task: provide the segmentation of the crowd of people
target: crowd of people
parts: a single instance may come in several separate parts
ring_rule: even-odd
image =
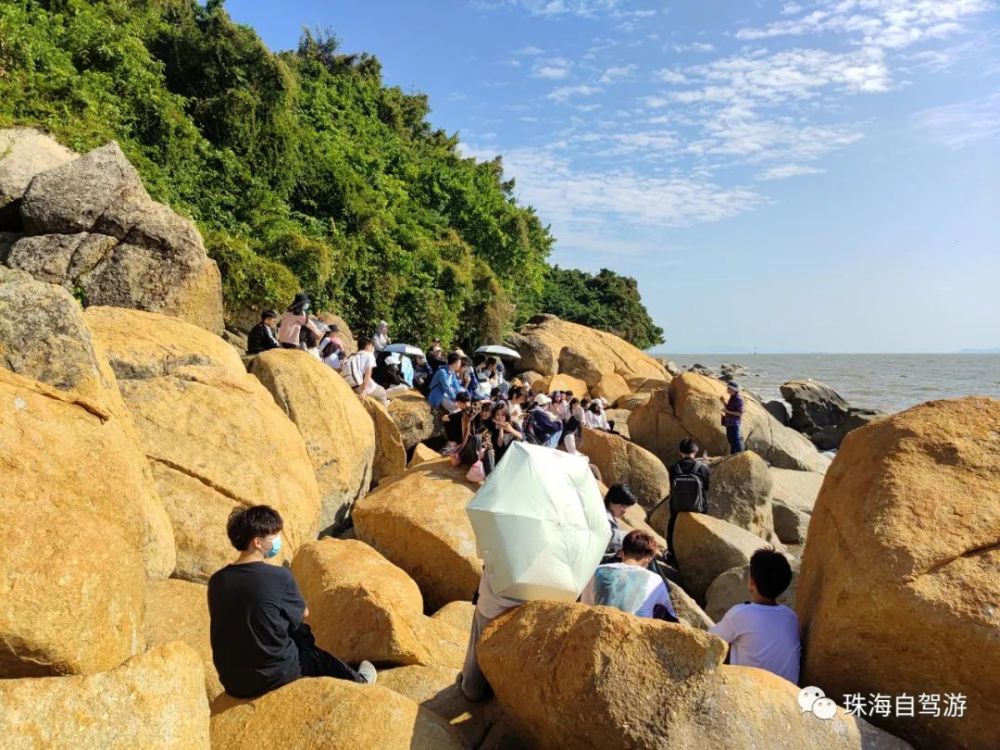
[[[442,451],[456,465],[466,465],[469,481],[483,482],[513,443],[519,440],[580,455],[583,427],[615,433],[615,425],[606,415],[607,401],[570,391],[537,392],[516,378],[508,378],[502,359],[486,355],[477,363],[458,347],[446,353],[439,340],[432,341],[425,354],[405,354],[409,347],[393,347],[387,322],[381,321],[372,336],[359,338],[356,353],[348,354],[337,324],[327,325],[309,315],[310,299],[300,293],[282,315],[266,309],[248,337],[249,355],[280,347],[307,351],[340,373],[359,396],[387,401],[396,391],[417,389],[440,414],[446,441]],[[226,528],[238,559],[213,575],[208,585],[213,659],[225,690],[236,697],[255,697],[301,677],[330,676],[365,683],[376,682],[375,666],[364,661],[355,669],[318,647],[305,620],[309,611],[289,569],[265,564],[281,550],[282,519],[268,506],[235,509]],[[647,531],[622,529],[623,518],[637,500],[627,485],[612,484],[604,499],[611,535],[605,554],[579,599],[585,604],[613,607],[637,616],[679,622],[670,594],[669,571],[679,568],[674,546],[676,519],[681,512],[706,513],[712,474],[705,453],[691,438],[680,441],[677,460],[670,465],[669,520],[665,529],[666,550]],[[729,663],[764,668],[796,683],[801,650],[795,613],[776,601],[791,582],[791,568],[785,555],[764,547],[752,555],[748,585],[750,601],[732,608],[710,631],[730,643]],[[471,701],[486,698],[490,689],[477,664],[476,645],[487,623],[522,602],[495,594],[485,570],[473,599],[476,607],[460,688]],[[741,423],[744,406],[738,385],[729,382],[720,415],[733,454],[742,450]]]

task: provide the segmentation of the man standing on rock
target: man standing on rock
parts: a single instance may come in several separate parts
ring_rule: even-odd
[[[744,401],[740,393],[740,386],[734,382],[728,382],[727,387],[728,400],[726,396],[720,396],[720,400],[723,405],[722,424],[725,428],[731,454],[735,454],[744,451],[741,434],[741,422],[744,411]]]

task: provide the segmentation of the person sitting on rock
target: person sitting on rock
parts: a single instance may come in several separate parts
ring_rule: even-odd
[[[442,451],[442,455],[450,455],[458,453],[464,444],[466,436],[466,422],[464,418],[471,405],[471,398],[468,393],[463,391],[457,394],[455,400],[455,409],[442,417],[446,441],[446,445]]]
[[[422,355],[416,355],[413,370],[413,375],[412,386],[426,397],[433,371],[426,357]]]
[[[392,342],[388,332],[389,328],[387,321],[383,320],[379,323],[376,331],[371,338],[376,353],[380,353]]]
[[[628,509],[638,503],[628,484],[613,484],[605,495],[604,502],[612,535],[600,564],[607,564],[619,560],[624,533],[619,526],[618,519],[623,518]]]
[[[311,303],[310,298],[304,292],[297,293],[292,303],[281,316],[278,327],[278,340],[281,347],[291,349],[302,349],[301,333],[303,326],[317,337],[317,341],[322,337],[323,333],[310,319],[307,314]]]
[[[709,632],[722,638],[730,644],[730,663],[734,665],[750,666],[767,670],[797,685],[799,678],[801,649],[798,618],[793,610],[777,603],[776,599],[787,589],[792,579],[792,571],[786,556],[772,549],[762,547],[751,556],[748,586],[751,601],[731,607],[719,622],[710,628]]]
[[[347,360],[340,370],[349,384],[361,398],[368,396],[377,399],[387,406],[388,400],[386,390],[374,380],[374,372],[376,365],[373,342],[369,339],[362,337],[358,342],[358,352]]]
[[[523,431],[526,441],[552,448],[556,448],[559,444],[563,429],[562,422],[550,411],[551,399],[544,394],[537,394],[533,400],[533,405],[523,419]]]
[[[509,390],[508,413],[511,422],[517,430],[521,430],[524,411],[524,405],[527,399],[527,394],[526,389],[522,386],[514,386]]]
[[[722,424],[726,429],[726,434],[732,455],[744,451],[741,434],[741,423],[744,410],[744,401],[740,393],[740,386],[734,382],[728,382],[727,387],[728,396],[719,396],[723,405],[722,418]]]
[[[431,375],[441,368],[447,367],[448,363],[439,340],[435,339],[431,347],[428,351],[427,363],[431,371]]]
[[[386,390],[387,394],[410,390],[401,371],[401,359],[399,354],[393,353],[387,354],[376,354],[376,365],[373,376],[376,382]]]
[[[653,536],[641,530],[633,530],[623,537],[619,560],[600,565],[582,594],[581,601],[586,604],[612,607],[640,616],[678,622],[664,578],[648,569],[659,553],[659,548]]]
[[[430,383],[427,399],[431,406],[435,408],[442,407],[446,413],[454,412],[455,408],[455,400],[458,392],[462,390],[458,374],[462,367],[463,356],[452,352],[448,357],[446,366],[435,371]]]
[[[310,628],[303,622],[309,611],[289,568],[266,563],[281,551],[283,521],[277,511],[266,505],[234,508],[227,521],[227,535],[239,555],[237,559],[211,576],[207,590],[210,619],[210,640],[214,664],[226,693],[239,698],[255,698],[300,678],[324,676],[371,684],[376,682],[376,671],[370,662],[364,660],[356,670],[316,646]]]
[[[672,565],[676,565],[676,558],[674,550],[674,531],[677,517],[680,512],[694,512],[703,513],[707,512],[707,500],[710,483],[710,470],[707,464],[697,459],[700,448],[692,438],[684,438],[679,445],[680,460],[669,466],[670,492],[668,498],[670,514],[666,532],[666,539],[668,547],[667,562]]]
[[[474,615],[464,665],[459,678],[459,687],[467,699],[478,702],[486,699],[491,694],[490,686],[478,665],[477,648],[482,633],[491,622],[505,612],[522,604],[522,600],[499,596],[495,594],[489,582],[486,567],[481,576],[476,598]]]
[[[339,372],[345,359],[345,354],[342,343],[338,337],[329,332],[321,343],[320,350],[320,354],[322,361],[330,367]]]
[[[259,323],[252,328],[248,335],[247,348],[247,354],[254,355],[280,346],[275,329],[278,318],[277,311],[269,309],[262,311]]]

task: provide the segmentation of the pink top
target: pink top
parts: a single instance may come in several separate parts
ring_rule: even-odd
[[[302,327],[305,326],[318,336],[322,336],[319,330],[309,321],[308,317],[304,314],[297,315],[287,310],[280,318],[278,330],[278,337],[279,343],[286,344],[290,344],[298,347],[300,343],[300,332]]]

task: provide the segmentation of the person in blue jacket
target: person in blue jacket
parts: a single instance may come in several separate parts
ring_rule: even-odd
[[[456,353],[452,353],[448,355],[447,367],[439,368],[434,374],[431,381],[427,398],[431,406],[435,408],[442,407],[446,413],[452,413],[456,408],[455,399],[461,388],[458,373],[462,365],[462,356]]]

